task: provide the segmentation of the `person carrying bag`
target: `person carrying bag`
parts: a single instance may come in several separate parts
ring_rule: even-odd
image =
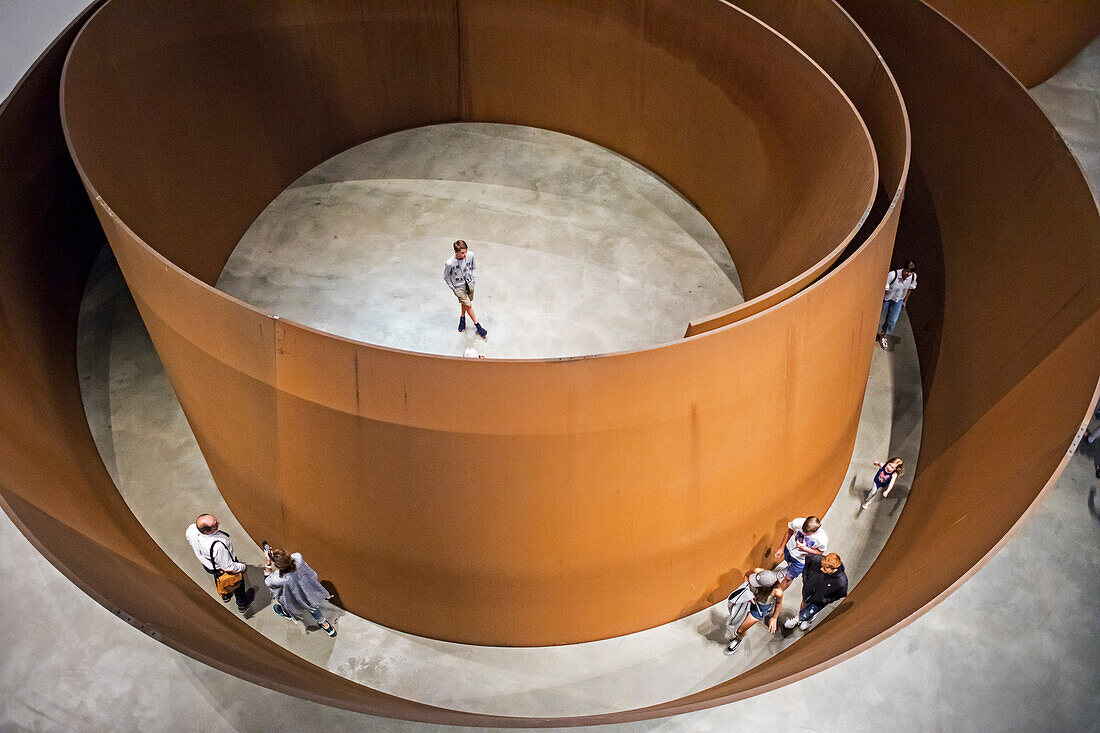
[[[220,569],[217,564],[214,558],[214,547],[219,544],[223,545],[234,561],[238,561],[231,551],[224,543],[218,542],[211,543],[209,559],[215,572],[215,584],[218,591],[224,598],[232,594],[235,590],[243,585],[243,572],[228,572]]]
[[[220,530],[217,518],[210,514],[202,514],[187,528],[186,537],[195,555],[206,572],[214,578],[216,588],[224,603],[235,597],[238,611],[246,613],[256,594],[255,589],[247,587],[244,581],[244,573],[247,566],[236,558],[231,540],[228,534]]]

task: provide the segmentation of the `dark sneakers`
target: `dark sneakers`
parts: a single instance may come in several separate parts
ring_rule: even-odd
[[[487,337],[487,331],[479,324],[475,324],[475,326],[478,336],[485,338]]]
[[[246,612],[251,604],[255,597],[256,592],[254,588],[249,588],[245,593],[245,597],[246,601],[243,606],[238,603],[238,610],[242,613]]]
[[[458,331],[463,332],[466,328],[466,321],[463,315],[459,320]]]

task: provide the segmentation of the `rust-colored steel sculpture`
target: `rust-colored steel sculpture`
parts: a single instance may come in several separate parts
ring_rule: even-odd
[[[1100,3],[1095,0],[927,0],[929,4],[965,31],[1006,67],[1027,87],[1032,87],[1051,77],[1091,42],[1100,32]]]
[[[826,509],[847,469],[858,422],[879,306],[878,279],[887,268],[892,241],[882,237],[832,279],[736,328],[637,352],[578,359],[472,361],[398,351],[341,339],[259,313],[187,275],[213,281],[240,236],[269,199],[322,158],[367,137],[452,117],[528,124],[573,133],[616,149],[659,173],[697,203],[725,237],[748,295],[833,262],[859,227],[877,189],[872,140],[849,100],[811,60],[757,19],[714,0],[664,0],[639,3],[477,2],[420,4],[320,2],[257,14],[250,4],[191,3],[187,9],[114,0],[88,22],[69,55],[62,108],[72,150],[156,348],[223,495],[248,531],[300,549],[326,570],[348,608],[385,625],[421,635],[479,644],[548,645],[611,637],[671,621],[728,593],[780,516]],[[776,465],[798,491],[775,492]],[[458,445],[477,463],[456,468]],[[240,77],[247,74],[257,92],[242,95]],[[128,42],[136,23],[145,42]]]
[[[62,139],[57,98],[63,57],[83,19],[59,37],[0,110],[0,335],[0,496],[5,509],[41,551],[87,593],[188,655],[268,687],[347,709],[418,720],[485,725],[546,726],[637,720],[720,704],[774,688],[856,653],[920,615],[973,573],[1007,538],[1063,467],[1097,396],[1100,364],[1100,216],[1074,159],[1022,87],[974,42],[920,0],[843,0],[854,22],[825,0],[769,8],[746,0],[739,3],[800,45],[838,81],[865,118],[878,154],[887,201],[868,221],[861,243],[820,279],[759,313],[672,346],[590,360],[475,364],[532,369],[528,401],[555,414],[510,414],[495,402],[495,439],[531,425],[559,432],[602,430],[614,445],[614,423],[646,418],[652,430],[682,417],[676,400],[759,388],[758,369],[731,351],[742,347],[790,380],[773,413],[807,399],[807,357],[843,392],[836,405],[862,392],[865,363],[840,351],[867,355],[873,326],[820,324],[822,310],[834,321],[874,318],[909,158],[905,121],[887,65],[894,74],[912,123],[913,165],[898,231],[898,251],[921,262],[923,286],[910,311],[918,341],[925,398],[921,453],[909,502],[879,559],[844,604],[813,634],[742,676],[690,697],[643,709],[568,719],[505,718],[432,708],[364,688],[312,665],[265,640],[198,588],[158,549],[126,507],[98,458],[85,421],[75,373],[76,314],[88,269],[103,240]],[[98,71],[127,75],[139,61],[154,79],[187,58],[198,65],[162,109],[119,116],[116,129],[68,129],[89,180],[104,198],[95,206],[191,420],[220,485],[248,485],[233,467],[258,467],[291,497],[301,451],[292,441],[339,456],[363,451],[362,437],[406,425],[379,453],[419,447],[433,430],[455,426],[417,403],[435,380],[467,377],[468,362],[439,358],[425,364],[406,403],[388,388],[411,378],[404,360],[423,357],[356,344],[268,318],[206,287],[253,215],[293,176],[359,138],[351,122],[368,113],[380,132],[415,123],[422,103],[441,119],[477,115],[475,89],[453,81],[450,100],[400,94],[407,76],[451,68],[468,75],[460,55],[439,44],[412,71],[396,64],[371,80],[369,99],[339,94],[346,55],[322,42],[304,64],[332,65],[332,81],[307,66],[275,80],[257,72],[242,53],[232,82],[263,99],[288,101],[273,119],[227,100],[189,140],[198,155],[165,172],[112,160],[111,135],[131,136],[151,154],[176,151],[174,119],[191,119],[187,102],[224,99],[206,92],[217,56],[248,48],[250,17],[197,36],[155,23],[129,3],[114,3],[119,43]],[[359,59],[408,59],[421,42],[455,28],[461,41],[489,42],[511,3],[370,3],[387,21],[361,29]],[[660,476],[681,483],[685,496],[667,498],[668,542],[691,527],[680,501],[706,502],[707,459],[722,460],[744,437],[699,432],[680,437],[679,449],[700,451],[699,476]],[[290,5],[269,24],[266,40],[289,57],[296,33],[321,18],[316,35],[341,34],[335,9],[316,3]],[[323,121],[338,128],[303,151],[266,146],[305,119],[312,93],[333,102]],[[663,174],[700,203],[710,201],[673,154],[645,152],[644,137],[609,143]],[[802,275],[782,270],[826,260],[842,237],[756,271],[759,297]],[[834,438],[846,453],[845,424],[811,424],[795,413],[788,427],[758,423],[763,429],[800,431],[808,452]],[[614,34],[630,24],[627,12],[599,13],[594,4],[557,18]],[[647,394],[643,368],[667,371],[670,395],[650,405],[624,405],[621,397]],[[671,4],[638,4],[670,31],[645,37],[689,39]],[[270,429],[265,416],[289,431],[280,440],[245,444],[225,439],[232,430]],[[573,574],[603,573],[612,594],[622,567],[599,551]],[[245,422],[216,423],[219,398],[257,403]],[[418,494],[380,496],[378,512],[415,511]],[[625,377],[606,395],[596,380],[600,364],[619,362]],[[316,362],[349,375],[320,386],[304,371]],[[288,92],[296,74],[325,80],[303,100]],[[548,25],[546,40],[562,34],[531,2],[519,17]],[[349,380],[378,412],[372,427],[349,392]],[[981,285],[992,263],[1014,297]],[[729,404],[758,410],[735,399],[695,412],[700,426]],[[241,393],[222,394],[198,372],[209,369]],[[69,106],[81,81],[74,52],[65,94]],[[210,10],[181,4],[181,29]],[[511,507],[485,494],[494,511],[527,510],[519,493]],[[169,195],[151,196],[130,189],[174,183]],[[634,503],[659,500],[644,483],[630,496]],[[219,187],[213,193],[186,186],[186,175]],[[581,523],[591,497],[571,493]],[[773,511],[784,512],[796,498],[777,492]],[[656,553],[648,561],[657,573],[675,561]],[[578,423],[586,399],[605,409]],[[203,168],[215,158],[230,167],[223,177]],[[288,526],[331,517],[289,514]],[[734,508],[753,507],[761,496],[743,496]],[[526,467],[532,474],[559,466],[545,461]],[[241,124],[254,134],[222,137]],[[859,27],[883,53],[883,66]],[[248,144],[249,161],[230,146]],[[394,564],[391,573],[424,572]],[[164,249],[165,260],[137,236]],[[372,32],[396,28],[400,39]],[[600,69],[586,80],[607,83]],[[462,17],[477,21],[462,35]],[[311,438],[318,425],[335,432]],[[110,162],[111,178],[95,178]],[[440,571],[457,567],[445,556]]]

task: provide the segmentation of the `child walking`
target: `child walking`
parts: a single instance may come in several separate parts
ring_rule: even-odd
[[[903,473],[903,460],[897,457],[892,457],[885,464],[875,461],[874,465],[880,468],[875,475],[872,487],[861,507],[864,511],[868,508],[872,500],[879,490],[883,490],[883,498],[887,497],[894,486],[898,477]]]

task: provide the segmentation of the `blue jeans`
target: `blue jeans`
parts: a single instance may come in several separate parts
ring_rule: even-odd
[[[896,301],[884,300],[881,315],[882,327],[880,328],[881,333],[891,335],[901,314],[903,305],[903,301]]]
[[[320,610],[315,608],[308,608],[310,613],[320,626],[326,624],[326,619]],[[273,606],[273,611],[279,615],[290,620],[297,620],[283,609],[280,604],[276,603]]]
[[[819,606],[811,603],[805,603],[802,609],[799,611],[798,616],[799,620],[803,622],[809,622],[822,610],[823,606]]]

